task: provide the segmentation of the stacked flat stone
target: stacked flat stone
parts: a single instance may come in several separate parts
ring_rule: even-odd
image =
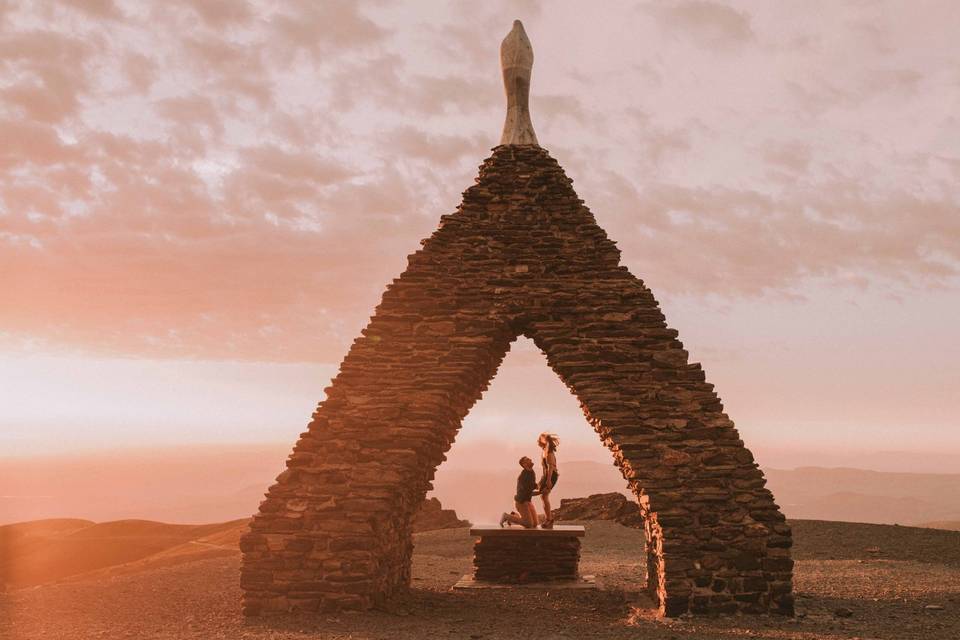
[[[620,264],[620,252],[579,199],[559,164],[541,147],[512,145],[496,147],[456,212],[442,217],[439,229],[409,259],[407,270],[389,285],[371,321],[351,347],[326,394],[242,540],[244,613],[254,615],[300,610],[362,609],[375,606],[409,585],[412,549],[411,523],[466,414],[488,386],[512,341],[527,335],[545,353],[548,364],[577,397],[586,416],[638,498],[646,534],[650,591],[664,615],[743,611],[793,613],[791,533],[758,468],[698,363],[692,363],[648,288]]]
[[[547,536],[525,535],[529,532],[517,530],[513,535],[488,535],[478,538],[474,546],[474,576],[475,580],[502,583],[519,583],[572,580],[577,580],[581,545],[579,537],[573,535],[563,536]]]

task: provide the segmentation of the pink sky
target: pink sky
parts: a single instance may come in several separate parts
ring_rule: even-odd
[[[497,49],[515,17],[523,20],[536,52],[530,104],[539,141],[560,161],[602,226],[619,243],[625,264],[651,287],[694,359],[702,363],[749,446],[773,462],[777,451],[803,452],[802,462],[815,463],[821,450],[848,451],[851,465],[863,451],[928,451],[960,457],[960,114],[960,5],[954,2],[618,2],[587,12],[574,2],[334,2],[248,3],[237,0],[149,3],[76,0],[32,5],[0,0],[0,451],[16,454],[213,441],[295,441],[340,360],[391,280],[445,213],[451,213],[499,136],[504,110]],[[461,439],[529,442],[547,426],[580,445],[595,442],[577,407],[532,346],[523,342],[509,356],[497,381],[466,422]]]

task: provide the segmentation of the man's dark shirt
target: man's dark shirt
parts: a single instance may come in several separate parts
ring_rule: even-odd
[[[532,500],[533,492],[536,487],[536,478],[533,469],[523,469],[518,477],[516,494],[514,499],[518,502],[528,502]]]

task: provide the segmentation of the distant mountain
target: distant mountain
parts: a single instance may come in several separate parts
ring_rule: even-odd
[[[945,530],[960,531],[960,520],[955,521],[937,521],[922,523],[920,526],[928,528],[943,529]]]
[[[892,473],[843,468],[804,467],[794,470],[764,469],[768,485],[787,517],[796,518],[884,524],[918,524],[934,521],[960,521],[960,474]],[[490,522],[511,504],[516,472],[506,469],[495,472],[440,467],[433,491],[444,503],[475,522]],[[561,498],[572,498],[613,491],[626,492],[626,484],[615,467],[594,462],[574,462],[561,462],[561,476],[553,502],[558,505]],[[482,494],[474,491],[478,485],[487,488]]]
[[[265,491],[283,469],[290,444],[275,443],[259,445],[217,445],[120,451],[69,456],[0,459],[0,524],[46,518],[78,518],[100,522],[130,518],[145,518],[173,523],[221,522],[253,515]],[[914,524],[960,521],[960,474],[897,473],[845,468],[803,467],[791,470],[764,467],[769,486],[788,517],[891,524]],[[518,466],[515,461],[520,453],[535,454],[527,449],[461,443],[455,447],[449,461],[438,468],[432,494],[461,517],[476,523],[496,522],[503,511],[512,509]],[[600,493],[627,492],[626,483],[613,463],[570,459],[583,451],[572,446],[561,450],[559,482],[552,499],[557,506],[562,498],[576,498]]]
[[[750,448],[763,469],[797,469],[806,467],[866,469],[883,472],[899,473],[950,474],[960,473],[960,452],[947,447],[942,450],[932,451],[870,451],[826,448],[820,451],[809,447],[803,448],[755,445]]]
[[[802,467],[794,470],[766,469],[765,474],[777,501],[788,517],[855,522],[890,524],[915,524],[939,520],[960,520],[960,474],[891,473],[845,468]]]
[[[496,522],[503,511],[509,511],[513,509],[517,477],[521,467],[517,466],[495,469],[468,469],[441,466],[437,473],[432,494],[438,497],[445,506],[455,509],[457,513],[475,523],[485,523]],[[561,461],[558,485],[552,495],[552,504],[558,506],[563,498],[576,498],[598,493],[617,492],[627,492],[627,486],[618,469],[612,465],[586,461]],[[536,502],[538,509],[542,512],[541,502],[537,497]]]
[[[243,518],[226,522],[202,525],[171,524],[146,520],[123,520],[99,523],[76,519],[48,519],[16,523],[0,526],[0,594],[6,586],[16,588],[69,579],[75,576],[102,573],[114,575],[238,553],[241,536],[248,530],[250,518]],[[434,498],[424,502],[414,521],[414,532],[420,532],[469,527],[470,523],[459,519],[453,510],[446,509]]]
[[[290,448],[287,444],[211,445],[156,448],[151,450],[120,450],[71,455],[13,458],[0,458],[0,523],[67,517],[82,518],[99,522],[129,518],[147,518],[174,523],[220,522],[249,516],[255,511],[264,492],[282,470]]]
[[[0,573],[6,586],[19,587],[44,583],[117,565],[130,563],[192,543],[190,550],[208,554],[212,551],[224,552],[211,539],[246,527],[246,520],[204,525],[181,525],[142,520],[125,520],[97,524],[87,521],[59,519],[12,524],[0,527]]]

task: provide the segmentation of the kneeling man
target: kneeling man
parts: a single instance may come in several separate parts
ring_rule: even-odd
[[[539,493],[536,489],[537,484],[532,460],[525,456],[518,461],[522,469],[518,477],[515,499],[516,512],[510,513],[503,513],[500,522],[501,528],[506,524],[518,524],[528,528],[536,528],[538,524],[538,517],[531,498]]]

